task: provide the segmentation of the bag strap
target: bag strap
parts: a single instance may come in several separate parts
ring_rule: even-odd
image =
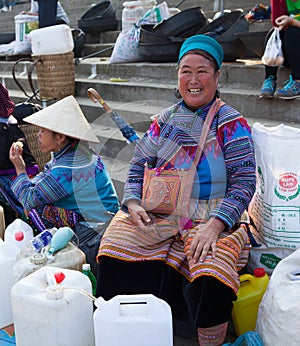
[[[198,145],[195,155],[194,162],[198,163],[200,159],[203,152],[204,147],[211,125],[216,113],[218,112],[220,107],[225,103],[218,98],[217,98],[210,108],[205,120],[203,126]],[[197,165],[193,165],[194,169]]]

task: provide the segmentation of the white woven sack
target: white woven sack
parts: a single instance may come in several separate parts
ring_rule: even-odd
[[[296,249],[300,247],[300,129],[288,126],[282,124],[275,127],[266,127],[259,123],[254,123],[252,131],[255,149],[257,168],[257,180],[256,191],[249,207],[249,214],[256,226],[258,238],[269,247],[276,247]]]
[[[252,274],[254,273],[254,269],[260,267],[264,269],[266,273],[270,276],[273,272],[275,268],[281,260],[285,258],[296,250],[287,248],[273,247],[269,247],[258,239],[256,231],[250,226],[251,231],[252,235],[256,242],[256,246],[251,247],[247,264],[247,270]]]
[[[300,248],[279,263],[274,270],[269,282],[267,289],[259,306],[257,321],[255,330],[261,337],[264,346],[299,346],[300,334],[299,322],[300,312]]]

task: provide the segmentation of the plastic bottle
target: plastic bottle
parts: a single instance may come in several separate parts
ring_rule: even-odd
[[[54,234],[57,232],[57,228],[53,228],[51,229],[47,229],[43,231],[32,239],[31,242],[31,247],[34,252],[40,252],[43,248],[49,244]]]
[[[68,227],[60,227],[53,236],[50,242],[50,246],[48,250],[48,254],[51,255],[65,247],[67,245],[74,235],[74,232]]]
[[[91,270],[91,267],[89,263],[86,263],[82,265],[82,273],[88,276],[91,282],[92,286],[92,293],[95,297],[96,293],[97,284],[97,280],[96,278]]]
[[[265,292],[269,282],[269,278],[264,269],[262,268],[254,268],[254,275],[248,274],[244,274],[240,276],[240,280],[241,284],[237,296],[237,300],[233,302],[232,317],[235,331],[238,336],[243,334],[249,331],[254,331],[256,323],[259,305]]]

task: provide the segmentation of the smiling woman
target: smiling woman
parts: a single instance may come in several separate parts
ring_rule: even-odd
[[[151,293],[165,300],[171,305],[173,317],[180,320],[187,319],[197,330],[199,345],[222,345],[226,335],[228,322],[239,285],[238,271],[246,264],[250,247],[246,227],[241,218],[247,208],[255,189],[255,165],[252,139],[247,121],[238,111],[219,100],[218,83],[223,56],[222,47],[212,38],[205,35],[196,35],[187,39],[181,47],[178,62],[178,92],[182,99],[153,118],[153,122],[146,133],[136,145],[134,155],[131,160],[122,203],[122,208],[113,219],[106,231],[101,242],[98,256],[99,266],[97,295],[109,299],[118,294],[143,293]],[[192,193],[188,198],[190,202],[190,210],[189,217],[154,213],[144,209],[142,199],[145,166],[152,167],[158,177],[169,170],[188,170],[195,164]],[[207,120],[212,114],[212,120],[200,160],[195,162],[198,145]],[[161,191],[171,191],[165,183],[161,187]]]

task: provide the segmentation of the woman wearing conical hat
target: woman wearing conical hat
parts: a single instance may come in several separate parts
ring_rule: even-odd
[[[10,159],[14,165],[18,176],[11,185],[11,189],[22,205],[23,209],[29,223],[39,232],[47,228],[67,226],[74,228],[79,221],[106,222],[110,219],[110,215],[116,212],[119,207],[117,195],[110,177],[99,155],[94,154],[88,147],[87,142],[99,143],[98,139],[83,114],[77,102],[73,96],[69,96],[24,119],[28,123],[39,126],[38,141],[39,149],[43,152],[51,152],[51,159],[45,166],[44,171],[32,179],[28,178],[24,161],[22,157],[22,151],[17,142],[13,144],[10,150]]]

